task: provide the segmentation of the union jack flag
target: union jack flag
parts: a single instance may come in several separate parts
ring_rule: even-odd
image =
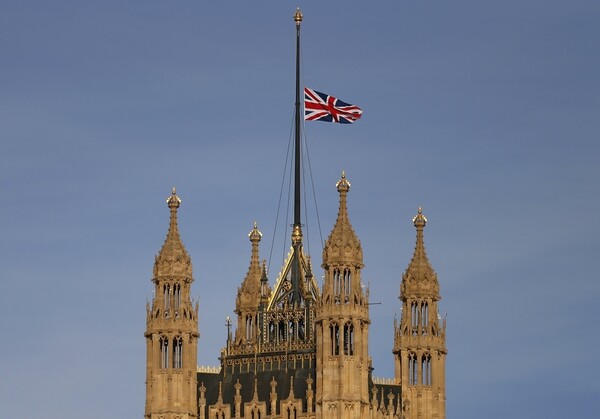
[[[314,120],[346,124],[352,123],[361,117],[362,111],[359,107],[344,102],[336,98],[306,87],[304,89],[304,96],[305,120]]]

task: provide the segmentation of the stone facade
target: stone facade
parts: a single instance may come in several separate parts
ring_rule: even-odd
[[[369,353],[369,292],[361,282],[363,255],[361,244],[349,220],[347,202],[350,183],[343,172],[337,185],[340,201],[337,220],[324,246],[322,265],[325,274],[322,290],[317,286],[310,259],[303,251],[301,225],[293,226],[290,252],[272,288],[269,283],[265,262],[260,262],[259,247],[262,236],[256,224],[250,232],[251,252],[249,269],[237,292],[236,303],[237,326],[230,332],[220,358],[220,367],[215,369],[197,368],[198,306],[190,301],[190,286],[193,280],[191,260],[180,239],[177,224],[177,212],[181,201],[174,191],[167,201],[171,215],[167,238],[155,261],[154,272],[155,295],[147,310],[147,368],[145,417],[149,419],[222,419],[237,418],[268,419],[335,418],[339,419],[378,418],[445,418],[445,323],[440,320],[437,306],[440,296],[437,277],[426,256],[422,233],[427,220],[420,210],[413,221],[417,230],[415,252],[401,282],[402,317],[394,327],[393,355],[395,360],[395,378],[381,379],[371,377],[372,363]]]
[[[153,281],[155,286],[153,302],[147,305],[147,325],[145,334],[147,345],[147,365],[145,418],[150,419],[183,419],[196,418],[198,413],[197,376],[198,304],[193,305],[190,296],[190,286],[193,281],[191,259],[180,239],[177,222],[177,210],[181,202],[174,189],[167,201],[170,212],[170,222],[167,236],[162,248],[154,260]]]
[[[438,302],[441,298],[437,276],[427,257],[424,244],[423,233],[427,220],[419,207],[418,214],[412,219],[417,231],[415,251],[411,261],[402,278],[400,297],[402,304],[402,313],[400,325],[394,324],[395,335],[394,339],[395,377],[402,389],[404,415],[407,419],[420,418],[445,418],[445,358],[446,354],[445,339],[446,324],[438,314]]]

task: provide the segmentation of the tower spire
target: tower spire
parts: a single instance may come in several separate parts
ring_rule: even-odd
[[[258,293],[259,284],[262,273],[262,271],[259,259],[259,243],[262,238],[262,233],[259,229],[255,221],[253,227],[248,235],[251,245],[251,256],[250,265],[244,283],[245,285]]]
[[[198,305],[193,305],[190,294],[190,287],[193,280],[191,259],[182,242],[178,231],[177,212],[181,204],[181,200],[173,187],[171,195],[166,199],[170,212],[169,227],[165,241],[155,260],[152,280],[155,286],[154,297],[151,303],[147,305],[146,328],[147,355],[146,372],[146,400],[145,419],[156,418],[159,413],[167,417],[196,417],[198,408],[196,366],[198,331]],[[184,383],[180,377],[189,377]]]
[[[177,212],[182,202],[176,192],[176,188],[174,186],[171,194],[166,200],[168,206],[170,210],[170,218],[169,227],[165,241],[159,253],[156,257],[154,267],[154,278],[166,275],[183,275],[191,280],[192,274],[192,266],[191,259],[182,242],[178,229]]]
[[[340,199],[337,219],[332,231],[325,244],[323,252],[323,266],[326,270],[328,266],[343,262],[350,264],[359,268],[363,268],[363,254],[360,241],[354,231],[349,219],[347,207],[347,195],[350,189],[351,185],[346,176],[345,171],[342,171],[341,178],[336,184]]]
[[[439,291],[439,286],[436,274],[427,256],[424,241],[424,235],[423,230],[427,223],[427,219],[423,213],[420,206],[417,213],[412,220],[416,230],[416,242],[414,252],[411,260],[403,276],[403,286],[409,288],[400,292],[419,294],[425,292],[437,300],[440,300]]]
[[[235,338],[235,345],[244,344],[250,342],[255,342],[259,332],[257,321],[257,314],[263,293],[269,292],[268,285],[262,283],[263,271],[259,258],[259,245],[262,235],[255,221],[253,228],[248,235],[252,247],[251,252],[250,265],[245,278],[240,288],[238,288],[235,311],[238,316],[238,321]]]
[[[437,276],[427,257],[424,243],[423,232],[427,220],[420,207],[412,220],[416,230],[416,243],[412,258],[402,278],[400,289],[400,299],[402,303],[402,313],[399,327],[395,323],[394,349],[396,382],[401,385],[401,398],[407,406],[411,406],[406,418],[413,419],[424,416],[445,418],[445,357],[447,353],[445,343],[445,322],[441,322],[438,312],[438,302],[441,298]]]

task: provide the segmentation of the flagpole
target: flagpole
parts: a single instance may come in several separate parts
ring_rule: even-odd
[[[294,204],[294,221],[292,235],[293,257],[290,276],[292,292],[291,293],[290,303],[296,304],[301,300],[300,289],[300,264],[302,244],[301,219],[301,140],[300,97],[300,27],[303,16],[298,7],[294,15],[294,20],[296,24],[296,89],[295,112],[295,181]]]
[[[294,207],[294,227],[301,227],[301,194],[300,190],[301,186],[301,174],[300,170],[301,160],[301,133],[300,129],[301,125],[300,92],[300,27],[303,16],[298,7],[294,15],[294,20],[296,24],[296,87],[295,110],[295,184]]]

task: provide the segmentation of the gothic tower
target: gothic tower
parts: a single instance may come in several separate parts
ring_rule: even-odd
[[[197,375],[198,303],[193,306],[190,296],[190,286],[193,281],[191,259],[180,239],[177,222],[177,211],[181,202],[173,187],[172,195],[166,200],[170,211],[170,224],[166,239],[161,250],[155,259],[152,281],[155,285],[154,297],[151,304],[147,303],[147,325],[145,334],[147,345],[146,404],[144,416],[148,419],[188,419],[197,417]]]
[[[233,344],[236,347],[241,348],[254,346],[259,340],[261,329],[259,311],[261,312],[271,292],[266,275],[266,269],[264,261],[262,268],[259,259],[259,243],[262,237],[262,233],[258,229],[255,222],[254,227],[248,235],[251,245],[251,256],[249,269],[243,282],[237,293],[235,314],[236,313],[238,317],[237,326]]]
[[[360,242],[349,221],[346,202],[350,184],[342,171],[342,178],[336,184],[340,197],[339,211],[335,225],[325,244],[323,252],[323,265],[325,275],[322,293],[318,301],[316,313],[317,347],[317,402],[316,409],[318,418],[357,419],[369,413],[369,375],[368,334],[369,324],[368,295],[361,289],[361,270],[363,266],[363,254]]]
[[[402,312],[400,325],[395,324],[394,354],[395,360],[395,381],[401,385],[403,417],[408,419],[425,418],[445,418],[445,357],[447,353],[445,343],[445,320],[442,322],[438,312],[438,302],[441,298],[437,276],[427,257],[424,244],[423,233],[427,220],[419,207],[418,214],[412,219],[417,231],[414,254],[408,267],[403,275],[400,290],[400,299],[402,303]]]

